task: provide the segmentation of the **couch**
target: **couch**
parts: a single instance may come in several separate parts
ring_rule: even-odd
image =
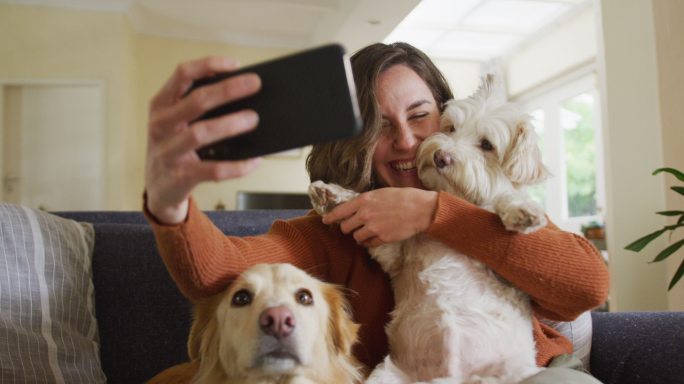
[[[94,309],[99,337],[99,363],[108,383],[141,383],[167,367],[187,360],[186,344],[191,318],[191,305],[179,292],[158,255],[152,231],[140,212],[55,212],[60,217],[88,224],[94,235],[92,250],[92,282]],[[663,312],[629,313],[592,312],[591,317],[593,328],[590,361],[592,373],[603,383],[684,383],[684,313]],[[273,221],[303,214],[302,210],[253,210],[249,211],[218,211],[208,212],[209,217],[227,234],[242,236],[254,235],[266,231]]]

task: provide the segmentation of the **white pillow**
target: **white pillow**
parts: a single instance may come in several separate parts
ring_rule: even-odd
[[[17,205],[0,203],[0,382],[31,383],[106,383],[106,378],[100,367],[98,331],[94,310],[94,289],[92,281],[91,261],[94,239],[93,227],[89,224],[83,224]]]
[[[592,335],[592,320],[590,311],[586,311],[579,316],[572,322],[562,322],[545,319],[539,319],[544,323],[550,326],[556,330],[571,341],[573,345],[573,354],[581,360],[586,370],[589,371],[590,365],[590,358]]]

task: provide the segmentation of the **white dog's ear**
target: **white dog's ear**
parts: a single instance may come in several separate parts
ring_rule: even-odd
[[[457,101],[452,99],[445,103],[444,111],[442,113],[440,121],[440,130],[445,133],[452,132],[457,128],[464,122],[465,118],[465,112],[458,105]]]
[[[509,147],[505,154],[503,162],[503,167],[504,171],[511,181],[516,184],[529,185],[543,181],[549,177],[550,173],[543,164],[541,153],[538,146],[533,126],[528,121],[522,121],[515,126]]]
[[[501,77],[490,73],[486,75],[482,78],[481,85],[472,97],[479,99],[483,102],[486,101],[494,105],[500,105],[506,103],[506,94],[502,78]]]

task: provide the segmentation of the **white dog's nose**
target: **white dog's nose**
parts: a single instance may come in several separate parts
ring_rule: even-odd
[[[265,309],[260,315],[259,320],[259,324],[263,332],[276,338],[277,339],[285,338],[291,334],[295,327],[295,318],[291,311],[286,306],[280,305],[282,306],[273,307]]]
[[[435,164],[437,168],[443,168],[452,164],[453,160],[450,154],[446,152],[441,150],[437,150],[434,154],[433,158]]]

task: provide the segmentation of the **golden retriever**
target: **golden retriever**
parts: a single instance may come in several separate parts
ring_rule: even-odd
[[[149,383],[175,383],[306,384],[348,384],[361,382],[360,366],[352,356],[351,350],[357,338],[358,325],[352,321],[347,301],[336,286],[322,282],[289,264],[259,264],[247,270],[224,292],[195,304],[195,316],[188,342],[190,362],[167,369],[153,378]]]

